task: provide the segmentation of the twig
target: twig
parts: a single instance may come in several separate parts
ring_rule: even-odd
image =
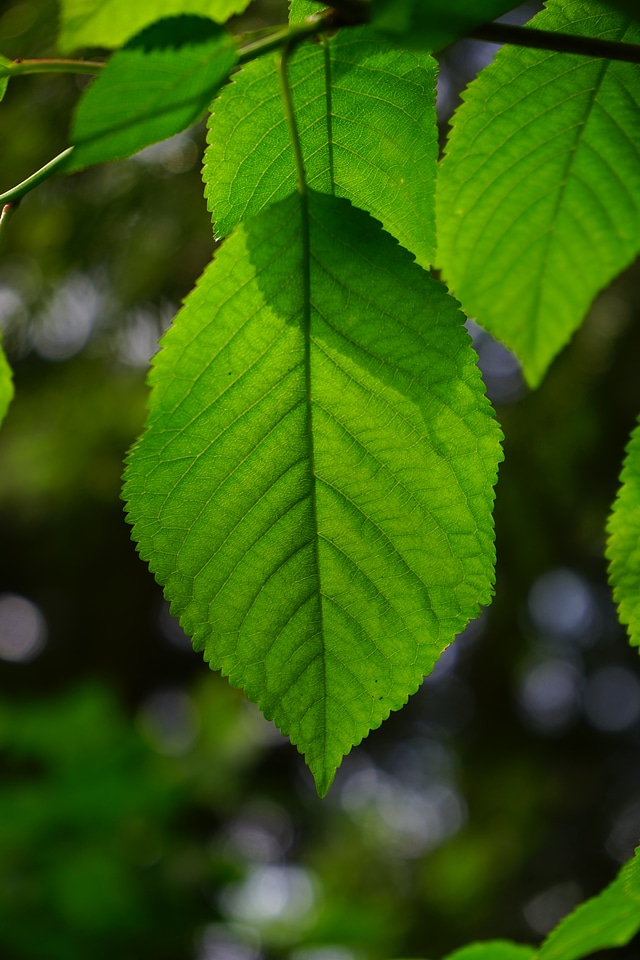
[[[574,54],[640,64],[640,45],[606,40],[602,39],[540,30],[533,28],[500,23],[490,23],[475,29],[468,34],[469,38],[499,44],[503,43],[563,53]]]
[[[22,75],[45,73],[68,73],[96,75],[107,65],[103,62],[62,59],[17,59],[6,63],[0,63],[0,76],[10,77]]]
[[[54,173],[57,169],[61,167],[73,150],[73,147],[69,147],[38,170],[29,177],[9,190],[0,195],[0,202],[4,207],[2,215],[4,216],[7,206],[14,207],[24,196]]]

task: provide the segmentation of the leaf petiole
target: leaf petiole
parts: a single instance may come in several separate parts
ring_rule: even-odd
[[[14,207],[24,196],[41,183],[47,179],[60,168],[72,152],[75,147],[69,147],[51,160],[37,171],[23,181],[4,193],[0,195],[0,203],[5,209],[8,205]],[[3,208],[3,215],[6,213]]]
[[[107,64],[103,62],[66,59],[19,59],[12,61],[0,62],[0,77],[9,77],[45,73],[63,73],[97,75]]]
[[[238,61],[240,65],[244,64],[266,53],[282,50],[286,48],[291,49],[298,43],[308,38],[313,37],[336,25],[334,21],[334,12],[329,9],[309,18],[302,24],[284,26],[276,29],[266,36],[260,35],[255,39],[250,39],[251,35],[242,38],[246,41],[238,47]],[[263,34],[262,30],[257,34]]]

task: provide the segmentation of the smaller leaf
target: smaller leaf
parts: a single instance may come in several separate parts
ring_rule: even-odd
[[[59,47],[62,52],[69,52],[83,46],[97,46],[112,49],[119,47],[142,30],[158,20],[178,15],[196,15],[209,18],[219,23],[225,23],[232,15],[242,12],[251,0],[138,0],[134,3],[129,0],[61,0],[61,29],[59,39]]]
[[[167,138],[189,127],[202,116],[215,93],[225,82],[236,61],[236,47],[231,37],[222,27],[203,17],[183,16],[159,21],[141,32],[114,55],[106,68],[85,93],[78,106],[72,127],[71,141],[75,146],[66,171],[75,171],[90,165],[128,157],[153,143]]]
[[[422,0],[371,0],[371,22],[376,29],[401,46],[432,51],[441,49],[483,23],[489,22],[517,6],[512,0],[484,0],[480,3],[475,0],[431,0],[430,4]]]
[[[536,955],[536,960],[580,960],[603,948],[623,946],[628,943],[640,928],[640,891],[638,881],[638,864],[640,857],[640,846],[633,859],[623,866],[615,880],[600,894],[584,902],[558,924],[549,935]]]
[[[4,418],[14,393],[12,378],[12,372],[1,346],[0,347],[0,424]]]
[[[620,621],[628,627],[631,645],[640,646],[640,422],[634,430],[628,445],[621,475],[621,485],[608,524],[609,541],[606,555],[610,562],[609,576],[618,608]]]

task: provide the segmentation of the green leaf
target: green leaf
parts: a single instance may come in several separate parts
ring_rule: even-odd
[[[500,940],[471,944],[453,952],[444,960],[534,960],[536,952],[533,947]]]
[[[166,337],[154,362],[148,427],[130,457],[124,492],[135,539],[197,649],[251,698],[305,754],[321,795],[326,794],[342,756],[407,700],[446,647],[490,598],[494,555],[491,510],[499,451],[499,434],[457,305],[370,216],[335,197],[311,193],[308,235],[299,197],[293,196],[243,223],[219,250]]]
[[[631,645],[640,646],[640,423],[632,432],[621,474],[621,485],[608,524],[609,537],[607,555],[610,562],[609,577],[618,611],[620,621],[628,627]]]
[[[342,196],[370,212],[426,267],[434,260],[434,205],[437,147],[435,108],[436,63],[430,56],[395,50],[365,27],[340,31],[325,48],[315,43],[302,46],[291,59],[290,76],[305,163],[307,181],[313,189]],[[208,206],[214,218],[216,237],[226,236],[242,219],[289,195],[296,187],[295,168],[273,60],[265,57],[242,68],[213,104],[203,175]]]
[[[640,847],[636,848],[634,857],[624,865],[621,871],[622,882],[627,895],[636,900],[640,900]]]
[[[308,16],[312,16],[320,12],[324,9],[322,4],[311,0],[290,0],[289,9],[289,21],[293,24],[298,24],[303,22]]]
[[[251,0],[135,0],[135,4],[128,0],[61,0],[61,30],[59,38],[59,46],[62,52],[69,52],[80,47],[94,46],[112,49],[119,47],[126,41],[156,21],[170,17],[188,14],[206,17],[223,24],[231,15],[242,12]]]
[[[225,82],[236,61],[236,47],[230,35],[219,25],[200,17],[184,16],[161,21],[144,30],[114,55],[105,69],[87,90],[79,103],[73,122],[71,139],[75,147],[66,170],[75,171],[90,165],[127,157],[152,143],[168,138],[196,122],[204,113],[214,94]]]
[[[416,0],[371,0],[371,24],[389,39],[403,46],[432,51],[440,49],[482,24],[491,21],[517,6],[512,0]]]
[[[640,66],[529,49],[504,48],[471,85],[453,123],[453,131],[439,179],[438,202],[439,259],[448,282],[470,316],[511,347],[521,359],[528,383],[538,385],[553,358],[581,323],[593,299],[640,252]],[[547,9],[531,22],[536,27],[616,40],[640,41],[640,29],[595,3],[549,1]]]
[[[640,928],[640,890],[636,882],[640,848],[637,848],[635,858],[623,866],[616,879],[600,894],[586,901],[557,925],[544,942],[536,956],[536,960],[579,960],[607,947],[618,947],[627,944]]]
[[[10,368],[3,350],[0,344],[0,424],[5,416],[14,393],[11,368]]]

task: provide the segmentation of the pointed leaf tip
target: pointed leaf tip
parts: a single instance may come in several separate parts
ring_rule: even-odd
[[[326,794],[343,756],[414,693],[445,647],[491,597],[493,577],[493,491],[500,454],[500,432],[484,393],[471,343],[456,304],[371,217],[343,200],[310,192],[308,245],[301,237],[305,225],[298,196],[291,197],[242,224],[221,247],[166,336],[154,363],[148,427],[130,457],[124,490],[134,537],[197,649],[263,710],[305,755],[321,796]]]

